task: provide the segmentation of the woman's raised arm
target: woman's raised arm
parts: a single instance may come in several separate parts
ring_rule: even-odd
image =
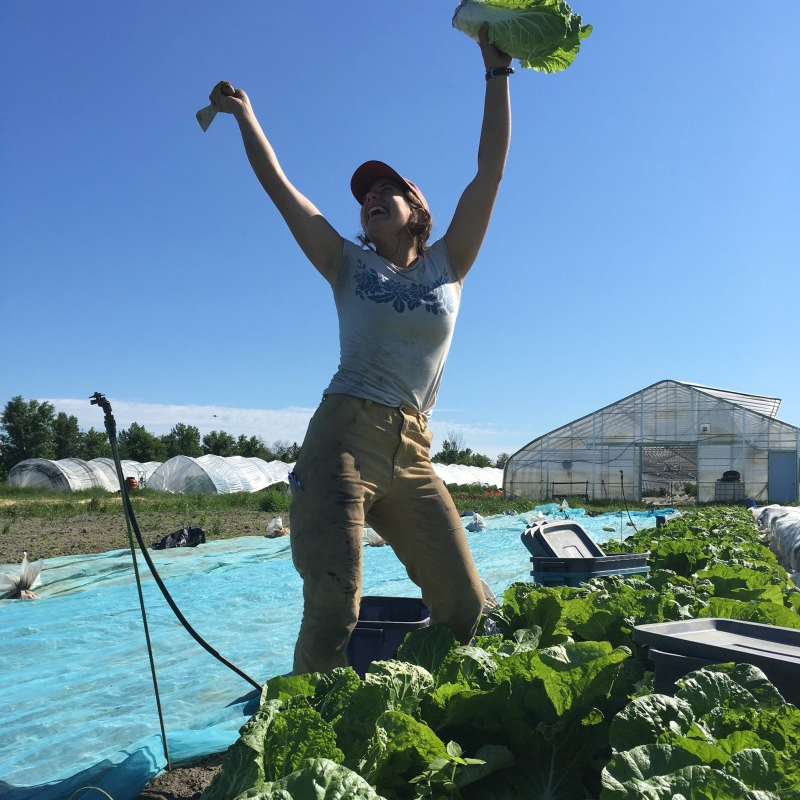
[[[478,166],[476,175],[462,194],[444,238],[459,279],[463,280],[476,259],[486,233],[499,187],[504,171],[510,141],[511,127],[509,80],[511,57],[490,43],[488,37],[488,26],[485,22],[479,31],[479,43],[487,74],[483,117],[478,152]]]
[[[257,178],[283,218],[300,247],[313,265],[330,283],[334,282],[342,254],[343,239],[323,216],[316,206],[295,187],[284,174],[273,149],[262,129],[246,93],[241,89],[234,89],[230,83],[223,81],[215,86],[210,96],[212,107],[217,111],[232,114],[238,123],[248,159]]]

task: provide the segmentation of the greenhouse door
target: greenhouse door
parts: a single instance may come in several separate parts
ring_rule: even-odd
[[[695,493],[697,480],[697,448],[695,444],[677,443],[653,445],[641,445],[641,467],[640,498],[660,496],[670,498],[688,493]]]
[[[783,503],[794,502],[798,501],[797,484],[797,453],[793,451],[770,451],[768,465],[768,499],[770,503]]]

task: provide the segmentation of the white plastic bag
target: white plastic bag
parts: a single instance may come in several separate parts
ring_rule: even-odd
[[[474,532],[478,532],[486,530],[487,525],[483,517],[475,511],[472,521],[466,526],[467,531]]]
[[[0,599],[38,599],[33,590],[42,584],[40,575],[44,561],[40,559],[32,563],[28,561],[27,552],[23,552],[19,575],[7,574],[0,576]]]

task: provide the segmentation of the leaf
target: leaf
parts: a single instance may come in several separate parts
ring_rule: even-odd
[[[484,21],[490,22],[489,40],[500,49],[517,59],[522,67],[547,72],[556,72],[567,68],[574,60],[580,47],[580,42],[589,36],[592,29],[590,25],[583,25],[580,16],[574,14],[567,4],[558,0],[493,0],[489,3],[476,0],[463,0],[457,8],[453,20],[453,26],[477,41],[479,28]]]
[[[781,800],[778,795],[770,792],[755,794],[741,781],[719,770],[703,765],[685,767],[664,775],[645,774],[642,778],[633,778],[623,783],[607,782],[605,772],[601,800],[667,800],[680,797],[690,800]]]
[[[434,682],[432,675],[424,668],[413,664],[395,661],[380,661],[371,663],[365,678],[366,682],[377,686],[382,690],[385,700],[385,709],[403,711],[410,714],[416,713],[422,699],[433,688]]]
[[[697,573],[696,578],[700,580],[708,580],[713,584],[715,596],[738,600],[746,602],[757,601],[772,602],[783,606],[783,588],[786,583],[786,578],[779,575],[774,571],[767,572],[750,568],[739,564],[730,565],[717,563]]]
[[[386,689],[376,683],[359,682],[359,686],[351,696],[346,707],[333,725],[339,745],[344,753],[344,764],[352,769],[356,769],[369,743],[375,734],[377,720],[386,710]]]
[[[493,684],[497,667],[497,663],[487,651],[479,647],[473,646],[460,646],[452,650],[444,661],[437,674],[437,682],[459,683],[478,688],[487,687]]]
[[[762,670],[752,664],[744,663],[736,664],[716,664],[704,668],[707,673],[719,672],[727,675],[739,685],[748,691],[754,698],[760,709],[782,707],[785,703],[784,699]],[[698,677],[691,673],[688,680]]]
[[[773,751],[758,749],[744,749],[732,756],[726,765],[725,772],[738,778],[750,788],[770,791],[776,788],[776,777],[784,772],[782,758]]]
[[[627,792],[623,785],[636,781],[644,781],[651,777],[666,775],[684,767],[701,764],[701,760],[694,754],[675,746],[664,744],[644,744],[616,754],[612,758],[603,771],[602,777],[604,796],[625,796]]]
[[[355,671],[348,667],[336,669],[329,673],[321,676],[312,702],[315,708],[329,724],[336,725],[350,704],[352,697],[360,687],[362,683]]]
[[[584,596],[586,592],[568,587],[543,587],[517,583],[510,586],[503,595],[503,605],[489,616],[498,622],[498,624],[504,635],[511,638],[516,630],[536,628],[540,629],[540,646],[548,646],[562,641],[569,630],[562,620],[565,602],[571,598]]]
[[[397,660],[413,663],[425,668],[430,674],[435,675],[446,656],[457,642],[454,635],[445,625],[434,625],[411,631],[400,645],[397,652]]]
[[[270,700],[262,704],[259,710],[240,730],[240,737],[228,750],[221,769],[202,794],[202,800],[226,800],[264,782],[265,776],[263,765],[263,747],[267,732],[279,714],[282,704],[276,700]]]
[[[463,787],[477,782],[493,772],[510,768],[515,765],[514,756],[506,746],[486,744],[480,747],[475,754],[475,759],[458,769],[456,780],[458,786]]]
[[[714,618],[719,617],[730,619],[750,621],[779,626],[800,629],[800,615],[782,605],[771,602],[745,602],[733,599],[712,597],[709,601],[708,606],[697,616]]]
[[[723,707],[736,709],[746,714],[751,714],[755,701],[753,695],[738,683],[729,675],[723,672],[710,669],[702,669],[691,673],[682,680],[680,690],[675,694],[689,703],[697,716],[702,716]]]
[[[609,742],[615,751],[624,751],[643,744],[656,744],[668,742],[677,735],[684,736],[690,732],[695,716],[691,705],[684,699],[658,694],[653,694],[637,698],[629,703],[611,722],[609,733]]]
[[[335,733],[316,710],[309,708],[291,708],[278,715],[267,732],[264,742],[264,770],[265,780],[278,780],[294,772],[309,758],[326,758],[341,763],[344,759],[344,755],[338,747]]]
[[[377,721],[376,732],[362,760],[359,771],[371,784],[387,789],[396,789],[405,786],[410,779],[424,771],[430,762],[438,758],[449,759],[445,745],[427,725],[399,711],[387,711]]]
[[[746,798],[753,800],[795,797],[800,783],[800,741],[798,734],[800,711],[782,700],[757,669],[749,665],[718,665],[693,672],[679,683],[681,688],[673,699],[660,694],[641,697],[631,702],[612,722],[608,738],[616,753],[604,771],[602,800],[642,797],[667,799],[679,795],[689,798]]]
[[[294,676],[276,676],[272,678],[264,685],[262,693],[262,702],[269,700],[277,700],[284,701],[295,696],[308,697],[313,696],[317,684],[322,676],[319,672]]]
[[[617,689],[625,693],[628,688],[622,686],[622,664],[630,655],[629,651],[620,648],[614,649],[608,642],[578,642],[533,652],[521,653],[503,660],[498,666],[497,682],[507,679],[512,681],[512,692],[523,698],[524,707],[537,713],[539,720],[549,721],[571,710],[606,705]]]
[[[258,789],[236,798],[240,800],[384,800],[368,782],[351,770],[328,759],[320,758],[306,761],[301,768],[282,779],[273,783],[264,784]]]

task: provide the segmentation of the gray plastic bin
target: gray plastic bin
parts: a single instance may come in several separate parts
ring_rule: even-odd
[[[534,571],[539,572],[589,573],[602,571],[606,572],[618,570],[634,570],[638,569],[644,572],[648,571],[647,562],[650,554],[649,551],[641,553],[625,553],[605,555],[593,557],[560,558],[552,557],[534,556],[531,560]]]
[[[563,585],[575,587],[592,578],[614,575],[649,574],[647,563],[649,552],[639,553],[606,554],[579,523],[571,521],[556,521],[543,523],[527,528],[521,536],[522,542],[532,554],[533,569],[531,575],[536,582],[545,585]]]
[[[574,558],[604,557],[604,553],[580,524],[572,521],[543,522],[528,528],[521,534],[522,541],[533,557]]]
[[[635,626],[632,635],[635,642],[648,649],[648,656],[655,664],[656,680],[659,685],[672,683],[691,670],[707,664],[728,662],[753,664],[763,671],[788,702],[800,706],[800,630],[751,622],[718,618],[702,618],[689,620]]]
[[[593,578],[615,576],[626,577],[624,576],[641,575],[645,576],[650,573],[648,565],[639,567],[608,569],[595,569],[587,572],[538,570],[533,570],[531,574],[535,582],[547,586],[563,586],[576,587]]]

